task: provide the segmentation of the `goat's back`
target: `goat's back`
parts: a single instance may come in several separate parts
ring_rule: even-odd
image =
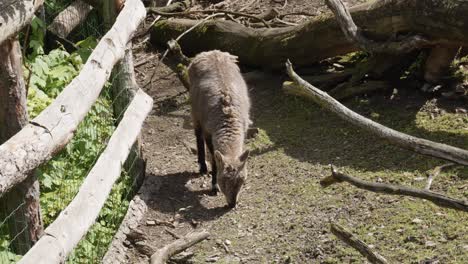
[[[203,52],[197,55],[193,60],[188,69],[190,85],[190,93],[192,108],[192,115],[195,121],[199,123],[206,132],[212,134],[227,122],[237,126],[245,132],[247,129],[250,121],[249,117],[250,103],[247,86],[243,78],[237,65],[237,57],[225,52],[214,50],[207,52]]]

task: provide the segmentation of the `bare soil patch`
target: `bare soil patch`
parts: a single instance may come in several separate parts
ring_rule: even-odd
[[[249,179],[241,194],[240,203],[235,210],[227,210],[223,196],[209,196],[210,178],[199,176],[195,155],[190,147],[195,145],[195,139],[191,125],[188,95],[174,73],[156,58],[136,69],[140,86],[145,86],[155,69],[155,79],[144,88],[155,100],[153,112],[147,120],[143,134],[145,155],[148,161],[145,185],[150,192],[144,196],[149,209],[138,228],[144,236],[146,245],[155,248],[160,248],[192,230],[205,229],[212,234],[211,238],[178,255],[173,262],[181,263],[365,263],[365,259],[355,251],[336,239],[329,230],[329,221],[341,223],[393,263],[463,263],[468,257],[468,214],[438,207],[429,202],[404,197],[374,194],[343,184],[324,189],[320,188],[319,181],[330,173],[328,164],[333,163],[339,170],[364,179],[425,188],[427,171],[444,162],[394,147],[344,122],[310,102],[283,94],[280,89],[284,76],[268,74],[249,74],[249,86],[253,104],[252,113],[254,124],[261,132],[247,143],[252,152],[248,165]],[[391,98],[391,91],[371,96],[356,97],[345,102],[348,107],[383,124],[410,134],[468,149],[468,115],[454,110],[465,106],[463,102],[436,99],[430,100],[411,86],[400,86],[398,96]],[[462,199],[468,199],[468,168],[454,167],[442,172],[434,181],[432,189]],[[298,10],[314,13],[326,9],[321,1],[289,1],[285,7],[290,13]],[[129,241],[128,263],[144,263],[148,260],[139,246]],[[284,2],[258,0],[247,11],[251,13],[261,12],[269,6],[282,7]],[[158,52],[139,49],[135,53],[135,61],[139,61]],[[251,1],[225,1],[233,11]],[[171,223],[153,225],[151,221]],[[363,1],[347,1],[351,4]]]

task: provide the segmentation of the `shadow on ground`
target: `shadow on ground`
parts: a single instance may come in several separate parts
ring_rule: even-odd
[[[145,201],[151,205],[152,209],[162,213],[174,213],[176,212],[181,216],[180,221],[184,221],[190,223],[194,221],[198,222],[202,222],[217,219],[231,210],[227,206],[210,208],[206,207],[201,203],[201,199],[205,196],[209,196],[210,191],[208,188],[200,189],[193,189],[189,187],[189,181],[199,177],[199,173],[185,171],[178,173],[173,173],[162,175],[156,175],[152,174],[146,176],[156,179],[158,188],[158,191],[151,197],[151,201]]]

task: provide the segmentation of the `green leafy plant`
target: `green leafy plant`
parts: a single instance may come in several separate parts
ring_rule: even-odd
[[[67,206],[77,193],[83,181],[105,147],[115,128],[115,120],[112,109],[112,102],[108,92],[109,82],[100,96],[77,129],[73,138],[62,151],[51,160],[36,170],[40,183],[41,194],[40,201],[44,224],[47,226],[53,222],[63,209]],[[31,23],[31,32],[28,53],[25,57],[24,76],[28,83],[28,111],[31,119],[40,114],[63,90],[79,73],[97,43],[95,37],[88,37],[76,43],[77,50],[71,53],[67,52],[63,47],[51,50],[47,55],[44,51],[44,38],[43,31],[46,25],[40,20],[35,17]],[[90,263],[90,256],[96,264],[105,253],[126,212],[129,202],[128,195],[132,185],[132,179],[125,172],[114,186],[110,195],[96,222],[68,259],[67,263]],[[21,256],[15,255],[9,251],[9,243],[10,239],[5,225],[0,225],[0,263],[17,261]],[[68,1],[52,1],[46,8],[57,8]]]

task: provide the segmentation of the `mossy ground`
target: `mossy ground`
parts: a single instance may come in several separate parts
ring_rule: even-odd
[[[153,64],[159,67],[158,77],[147,91],[156,99],[155,110],[146,125],[144,134],[145,150],[148,160],[148,182],[156,187],[147,200],[150,209],[144,219],[175,220],[180,224],[171,232],[181,235],[195,230],[206,229],[211,233],[211,238],[189,249],[193,256],[185,258],[176,257],[175,263],[277,263],[366,263],[365,259],[355,250],[337,239],[330,231],[331,220],[340,223],[393,263],[465,263],[468,258],[468,214],[437,206],[430,202],[415,198],[377,194],[359,189],[345,183],[333,185],[325,189],[320,186],[319,181],[330,174],[330,163],[341,171],[368,181],[389,183],[421,188],[425,187],[428,172],[447,162],[398,148],[344,121],[310,101],[286,95],[281,91],[282,77],[264,76],[250,83],[254,126],[259,128],[259,134],[246,144],[252,152],[248,162],[249,178],[242,191],[238,208],[226,211],[223,195],[215,197],[207,195],[210,184],[210,177],[200,177],[195,155],[188,150],[186,142],[194,146],[195,139],[190,124],[190,112],[186,96],[179,95],[184,89],[168,69],[159,64]],[[411,135],[468,149],[468,115],[455,109],[466,108],[466,102],[443,99],[439,96],[431,97],[420,92],[416,86],[402,84],[394,87],[399,92],[386,91],[370,96],[358,96],[343,102],[351,109],[386,126]],[[456,166],[442,171],[435,179],[430,189],[460,199],[468,200],[468,167]],[[175,240],[162,226],[147,226],[143,220],[139,228],[147,237],[147,243],[157,249]],[[358,54],[343,57],[340,63],[348,68],[363,58]],[[133,249],[128,256],[131,263],[145,261],[145,257]],[[299,1],[303,5],[317,5],[316,1]],[[457,71],[458,77],[463,77],[464,71]]]
[[[375,194],[344,184],[322,189],[318,180],[330,174],[328,164],[334,164],[339,170],[363,179],[424,188],[428,171],[445,162],[398,148],[348,124],[310,102],[286,96],[279,91],[279,82],[269,84],[253,87],[254,122],[260,129],[259,135],[248,144],[254,153],[249,165],[250,181],[239,209],[219,219],[212,227],[213,233],[218,237],[232,241],[231,250],[252,257],[247,263],[259,262],[264,263],[288,261],[301,263],[310,262],[332,263],[359,262],[365,261],[357,252],[337,240],[329,231],[329,221],[336,221],[343,224],[367,243],[372,245],[393,263],[418,263],[425,260],[437,259],[442,263],[463,263],[468,257],[468,214],[454,210],[441,208],[427,201],[413,198]],[[425,103],[426,99],[421,94],[409,92],[391,101],[387,95],[378,95],[368,98],[358,98],[346,103],[350,108],[387,126],[409,134],[468,149],[468,115],[443,112],[432,119],[429,111],[441,108],[432,101]],[[443,171],[433,183],[432,189],[460,199],[467,199],[468,169],[460,167]],[[205,243],[200,247],[199,262],[213,253],[212,243]],[[229,263],[232,258],[225,257]]]
[[[252,117],[260,133],[246,145],[253,151],[248,163],[249,179],[242,192],[239,207],[231,211],[222,209],[225,204],[223,196],[212,197],[205,194],[211,179],[197,175],[196,155],[187,151],[182,142],[195,142],[190,124],[190,113],[185,96],[174,97],[156,104],[157,113],[148,120],[145,136],[146,151],[149,156],[148,170],[153,180],[159,181],[149,204],[151,208],[146,219],[174,219],[178,214],[181,224],[174,231],[180,235],[194,230],[193,220],[197,223],[196,229],[208,229],[213,237],[189,250],[195,254],[188,263],[205,263],[210,259],[222,263],[362,263],[366,260],[356,251],[335,238],[328,229],[330,221],[341,223],[393,263],[417,263],[434,259],[444,263],[463,263],[468,257],[468,214],[439,207],[430,202],[414,198],[378,194],[358,189],[345,183],[337,184],[325,189],[320,186],[319,181],[330,174],[329,163],[339,170],[362,179],[424,188],[428,171],[447,162],[401,149],[349,124],[309,101],[282,94],[280,78],[268,76],[250,83],[253,108]],[[463,107],[463,102],[431,99],[411,87],[394,87],[400,90],[398,96],[390,100],[391,92],[376,95],[356,97],[344,102],[349,108],[386,126],[416,136],[468,149],[468,115],[454,112],[454,108]],[[434,181],[431,189],[463,200],[468,198],[468,168],[454,167],[444,170]],[[158,248],[174,240],[162,227],[141,225],[143,232],[149,235],[152,246]],[[221,245],[228,240],[228,253]]]

